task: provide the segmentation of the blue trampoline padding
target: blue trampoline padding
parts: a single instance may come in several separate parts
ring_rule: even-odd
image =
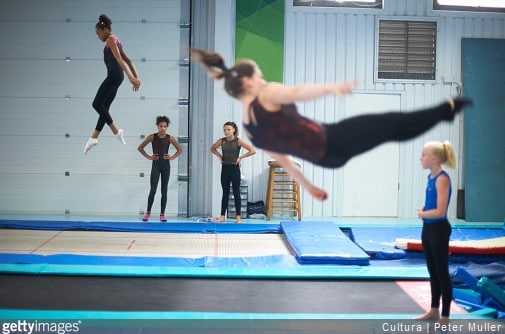
[[[464,283],[471,289],[476,292],[481,293],[482,293],[482,289],[478,285],[478,279],[471,274],[464,268],[460,266],[457,269],[454,273],[454,276]]]
[[[264,277],[313,278],[364,278],[427,279],[428,275],[424,261],[417,259],[405,259],[388,261],[374,260],[367,266],[328,264],[300,264],[294,256],[284,255],[232,258],[215,257],[189,258],[116,256],[97,256],[70,254],[40,255],[32,254],[17,254],[5,253],[0,255],[0,273],[7,273],[89,275],[120,276],[199,276],[226,277],[247,277],[260,278]]]
[[[285,221],[281,223],[281,228],[284,233],[286,239],[295,253],[297,260],[303,264],[338,264],[361,265],[369,265],[370,261],[370,257],[346,236],[335,223],[323,221],[321,222],[289,222]]]
[[[132,266],[155,267],[215,267],[222,268],[245,267],[296,267],[297,263],[293,256],[283,255],[262,256],[254,257],[233,257],[229,258],[215,257],[210,256],[197,258],[165,257],[116,256],[79,255],[75,254],[59,254],[49,255],[29,254],[7,253],[0,253],[0,264],[43,264],[66,265],[85,265],[108,266]]]
[[[395,242],[397,238],[408,239],[420,239],[422,227],[353,227],[351,230],[351,239],[369,255],[373,258],[389,260],[390,259],[399,259],[406,256],[406,251],[395,248]],[[505,236],[505,230],[501,228],[492,229],[488,228],[481,229],[475,228],[453,228],[450,241],[458,241],[481,240],[501,237]]]
[[[485,295],[490,297],[492,298],[498,303],[502,306],[502,310],[505,310],[505,291],[495,284],[488,278],[487,277],[483,277],[478,281],[477,286],[481,288]]]
[[[85,328],[92,328],[102,324],[101,321],[116,321],[112,323],[107,323],[103,333],[121,333],[158,333],[156,324],[137,323],[133,324],[126,322],[126,330],[116,330],[124,325],[123,320],[129,321],[166,320],[188,320],[203,321],[208,327],[211,323],[205,322],[211,320],[245,320],[257,326],[251,329],[247,323],[240,332],[257,333],[270,331],[267,323],[258,322],[258,320],[287,320],[292,321],[311,320],[356,320],[360,321],[370,320],[372,332],[382,324],[385,319],[400,319],[411,320],[414,314],[374,314],[352,313],[348,314],[342,313],[253,313],[199,312],[169,311],[113,311],[93,310],[89,311],[83,310],[34,310],[12,309],[0,309],[0,320],[16,320],[20,319],[33,320],[46,320],[63,319],[91,320],[95,322],[83,324],[83,332],[89,333]],[[274,333],[298,333],[307,332],[307,325],[313,325],[309,328],[315,328],[315,332],[320,332],[317,328],[322,328],[323,333],[336,333],[336,324],[327,323],[319,327],[313,322],[309,324],[305,323],[298,327],[296,323],[288,322],[289,328],[276,324],[274,329]],[[198,323],[190,326],[190,333],[224,332],[231,333],[238,324],[232,323],[220,328],[220,330],[212,331],[206,326],[204,331],[198,330]],[[488,320],[490,316],[471,314],[458,314],[450,315],[452,319]],[[181,333],[187,332],[181,324],[176,322],[165,324],[158,322],[167,334],[169,329],[176,329]],[[358,333],[351,327],[341,327],[348,329],[347,332]],[[147,326],[147,330],[141,329],[142,325]],[[333,331],[323,329],[332,327]],[[376,325],[373,321],[377,321]],[[304,328],[299,330],[297,328]]]
[[[186,258],[164,257],[148,257],[126,256],[105,256],[87,255],[65,254],[44,255],[34,254],[0,253],[0,263],[21,264],[44,264],[67,265],[76,265],[119,266],[174,266],[183,267],[187,266],[194,267],[203,267],[205,262],[203,258]]]
[[[453,288],[453,299],[475,304],[481,304],[482,302],[482,298],[481,294],[471,289],[465,289]]]
[[[301,265],[293,256],[291,260],[285,260],[293,266],[277,267],[194,267],[140,266],[76,265],[49,264],[45,263],[35,264],[0,264],[0,273],[9,274],[52,275],[99,276],[142,277],[207,277],[211,278],[274,279],[280,278],[287,279],[420,279],[427,280],[429,276],[425,265],[404,266],[400,267],[392,266],[376,266],[372,265],[366,266],[342,265]]]
[[[351,237],[354,242],[373,258],[386,260],[401,259],[406,257],[406,252],[395,247],[395,242],[397,238],[419,238],[421,234],[421,228],[409,228],[387,227],[353,227],[351,230]]]
[[[104,231],[127,232],[162,233],[248,233],[252,234],[265,233],[280,233],[280,224],[230,224],[206,222],[191,223],[179,222],[152,223],[138,222],[97,222],[75,221],[60,221],[38,220],[0,220],[0,228],[19,229],[50,230],[81,230]]]
[[[451,234],[450,241],[463,241],[480,240],[496,238],[503,237],[505,236],[505,228],[494,228],[496,229],[486,228],[481,229],[479,228],[453,228]]]

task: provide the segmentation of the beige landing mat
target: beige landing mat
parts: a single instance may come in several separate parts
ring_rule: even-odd
[[[282,234],[210,234],[188,233],[143,233],[121,232],[69,231],[51,231],[8,229],[0,229],[0,253],[40,254],[38,255],[69,254],[115,256],[164,257],[173,257],[196,258],[207,256],[222,257],[248,257],[278,255],[293,255],[287,243]]]

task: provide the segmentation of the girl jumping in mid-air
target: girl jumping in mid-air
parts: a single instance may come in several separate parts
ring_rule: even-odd
[[[165,212],[167,201],[168,184],[170,175],[170,160],[174,160],[182,153],[182,149],[175,137],[168,135],[167,131],[170,121],[167,116],[158,116],[156,121],[158,132],[150,135],[138,146],[138,151],[146,158],[152,161],[152,165],[150,179],[150,191],[148,197],[147,211],[142,221],[148,221],[151,215],[151,211],[159,180],[161,175],[161,202],[160,221],[164,222],[166,221]],[[149,143],[152,143],[152,155],[147,154],[144,149]],[[169,147],[171,143],[176,148],[176,152],[172,155],[169,154]]]
[[[456,156],[454,148],[449,141],[442,142],[428,142],[424,146],[420,160],[423,168],[431,170],[428,176],[424,208],[418,209],[418,217],[423,220],[422,236],[421,240],[430,278],[431,296],[431,307],[429,311],[415,319],[422,320],[432,319],[437,320],[441,317],[442,321],[446,321],[449,317],[452,294],[452,285],[449,272],[449,240],[451,233],[451,226],[447,218],[447,212],[452,190],[450,176],[443,170],[442,165],[452,168],[456,168]],[[442,312],[439,311],[440,299],[442,297]]]
[[[95,129],[86,144],[83,152],[87,154],[92,148],[98,144],[98,138],[103,128],[106,124],[110,127],[114,135],[125,145],[123,129],[119,129],[112,119],[109,109],[124,78],[124,72],[132,84],[134,91],[138,91],[140,87],[141,82],[138,76],[135,66],[124,50],[117,36],[111,33],[111,27],[112,21],[106,15],[102,14],[96,24],[95,29],[97,35],[100,40],[105,43],[104,51],[104,61],[107,68],[107,76],[100,86],[93,102],[93,108],[98,112],[99,116]]]
[[[195,60],[205,65],[209,73],[216,79],[224,79],[224,86],[227,93],[241,102],[243,113],[243,124],[252,143],[268,153],[303,187],[314,197],[324,201],[327,197],[326,191],[312,184],[305,178],[300,169],[288,155],[294,155],[320,166],[334,168],[342,167],[349,159],[388,141],[405,141],[420,135],[442,121],[452,121],[457,113],[461,111],[464,106],[472,101],[462,98],[452,99],[435,107],[408,113],[394,112],[379,114],[368,114],[350,118],[334,124],[322,124],[300,115],[294,102],[313,99],[332,94],[340,95],[351,94],[352,86],[347,84],[288,86],[275,83],[268,83],[263,79],[262,72],[254,61],[242,60],[230,68],[226,67],[222,56],[213,52],[190,49]]]
[[[223,192],[221,204],[221,214],[219,218],[214,221],[221,222],[225,221],[225,214],[228,208],[230,189],[230,182],[231,182],[234,198],[236,213],[236,219],[237,223],[242,223],[241,214],[240,179],[241,179],[240,163],[243,158],[256,154],[255,149],[248,143],[238,137],[238,126],[233,122],[226,122],[223,127],[224,137],[217,140],[211,147],[211,152],[218,157],[222,165],[221,176],[221,184]],[[242,155],[239,154],[242,147],[248,151]]]

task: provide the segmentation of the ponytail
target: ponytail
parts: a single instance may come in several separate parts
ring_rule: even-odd
[[[445,160],[443,163],[444,164],[450,168],[456,168],[457,164],[456,159],[456,153],[454,148],[452,144],[448,141],[445,141],[442,143],[444,152]]]
[[[225,81],[224,87],[227,93],[232,97],[237,98],[244,93],[244,88],[242,84],[242,77],[252,77],[257,67],[256,63],[250,60],[243,60],[239,62],[231,68],[228,68],[225,64],[223,57],[217,53],[213,52],[190,48],[189,51],[195,55],[194,59],[198,62],[202,63],[206,68],[210,76],[215,79],[224,79]]]
[[[440,164],[445,165],[450,168],[456,168],[457,163],[456,160],[456,154],[455,150],[453,146],[449,141],[440,142],[432,141],[425,144],[425,147],[429,147],[434,155],[436,156]]]

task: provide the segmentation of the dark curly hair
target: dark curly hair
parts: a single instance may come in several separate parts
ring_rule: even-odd
[[[102,13],[99,17],[98,21],[95,26],[96,29],[106,29],[111,30],[112,21],[111,20],[107,15],[103,14]]]
[[[166,116],[158,116],[156,119],[156,125],[158,125],[163,122],[165,122],[168,126],[170,123],[170,119]]]
[[[224,123],[223,127],[226,126],[230,126],[234,128],[235,132],[234,131],[234,136],[237,137],[238,135],[238,130],[239,132],[237,124],[231,121],[227,121],[229,122]]]

